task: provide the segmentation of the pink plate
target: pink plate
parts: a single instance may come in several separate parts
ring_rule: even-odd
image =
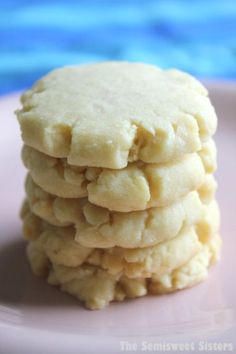
[[[31,274],[25,256],[25,245],[21,235],[21,225],[18,215],[19,208],[24,195],[23,188],[25,171],[20,160],[21,141],[19,128],[13,112],[19,106],[18,95],[4,97],[0,99],[1,128],[0,153],[1,172],[0,177],[1,198],[0,217],[0,353],[33,353],[91,353],[150,352],[167,352],[166,344],[181,343],[185,344],[185,352],[198,353],[208,352],[211,344],[216,342],[217,352],[223,352],[222,345],[226,345],[229,351],[236,352],[236,287],[235,280],[236,260],[235,252],[236,248],[236,112],[236,85],[232,83],[212,83],[208,86],[219,117],[219,124],[217,136],[219,169],[217,175],[219,186],[218,197],[222,213],[222,224],[221,231],[224,242],[221,262],[212,268],[209,280],[193,288],[173,294],[156,297],[151,296],[121,303],[114,303],[103,311],[86,311],[77,301],[45,283]],[[186,349],[188,342],[193,350]]]

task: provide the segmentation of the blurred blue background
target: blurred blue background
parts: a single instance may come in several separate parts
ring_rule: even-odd
[[[57,1],[9,0],[0,0],[0,93],[6,93],[28,87],[33,81],[53,68],[64,65],[113,59],[121,60],[140,61],[157,64],[162,67],[178,67],[202,78],[236,79],[236,0],[230,0],[128,0],[61,0]]]

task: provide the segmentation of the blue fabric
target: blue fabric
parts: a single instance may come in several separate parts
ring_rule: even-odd
[[[142,61],[156,64],[162,67],[177,67],[200,77],[236,79],[236,0],[230,0],[83,0],[39,0],[0,0],[0,93],[5,93],[26,87],[42,75],[56,67],[65,65],[114,59],[121,60]]]

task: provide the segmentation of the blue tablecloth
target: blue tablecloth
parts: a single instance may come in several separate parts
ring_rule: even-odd
[[[162,67],[177,67],[201,77],[236,79],[236,0],[125,0],[62,0],[56,1],[38,0],[0,0],[0,93],[5,93],[23,88],[31,85],[33,81],[53,68],[64,65],[114,59],[120,60],[143,61],[156,64]]]

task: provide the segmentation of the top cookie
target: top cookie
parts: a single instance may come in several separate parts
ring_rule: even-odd
[[[162,70],[154,66],[138,63],[116,62],[106,62],[95,64],[61,68],[50,73],[35,84],[32,89],[27,91],[22,97],[23,109],[16,111],[21,128],[23,140],[28,145],[51,156],[68,159],[68,163],[78,166],[89,166],[119,169],[126,167],[129,162],[140,160],[147,163],[154,163],[165,162],[184,154],[199,150],[203,142],[207,140],[215,132],[217,121],[214,109],[209,100],[206,89],[193,77],[177,70]]]

